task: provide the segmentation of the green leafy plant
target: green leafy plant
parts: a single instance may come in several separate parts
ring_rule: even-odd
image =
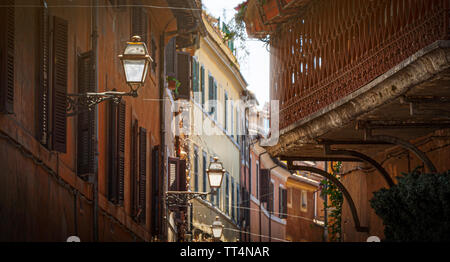
[[[328,220],[328,230],[330,241],[341,242],[341,223],[343,199],[343,195],[339,188],[329,180],[321,180],[322,187],[322,194],[328,197],[329,203],[325,204],[326,211],[330,209]],[[342,162],[338,162],[332,166],[332,170],[331,174],[339,180],[340,180],[340,173]]]
[[[418,167],[412,172],[398,177],[398,184],[388,189],[384,188],[374,193],[370,203],[376,214],[382,219],[385,226],[385,241],[446,241],[450,240],[450,170],[444,173],[433,173],[429,174],[420,172]]]
[[[171,76],[167,76],[167,78],[166,78],[168,82],[175,82],[175,91],[174,89],[175,94],[177,94],[178,95],[179,93],[178,89],[181,85],[181,82],[177,79],[176,78]]]

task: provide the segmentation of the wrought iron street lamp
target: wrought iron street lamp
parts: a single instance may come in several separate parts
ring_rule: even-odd
[[[130,42],[127,42],[123,55],[119,55],[124,71],[126,82],[130,88],[129,92],[110,91],[100,92],[98,93],[90,92],[79,94],[68,94],[67,97],[68,103],[67,116],[72,116],[77,114],[81,111],[91,111],[95,105],[107,100],[112,100],[117,103],[119,103],[122,97],[126,96],[137,97],[139,88],[144,85],[150,63],[154,61],[149,54],[145,43],[141,41],[141,36],[133,36]]]
[[[121,59],[125,74],[127,84],[134,90],[144,84],[148,71],[149,65],[153,60],[148,53],[148,51],[145,43],[141,41],[141,36],[133,36],[131,42],[128,42],[123,54],[118,56]]]
[[[209,168],[205,171],[207,171],[209,184],[210,184],[211,192],[203,192],[181,191],[166,191],[165,196],[166,204],[169,210],[172,208],[181,208],[189,206],[189,201],[195,198],[200,197],[203,199],[205,199],[207,195],[216,193],[216,189],[220,188],[225,170],[221,162],[219,162],[217,157],[214,157],[214,161],[210,163]],[[219,240],[222,233],[218,231],[219,229],[219,225],[223,224],[219,221],[217,216],[216,221],[213,223],[212,228],[213,232],[219,233]],[[186,182],[189,182],[188,178]],[[220,228],[223,229],[223,226]]]
[[[208,175],[208,178],[210,186],[214,190],[221,187],[222,182],[225,171],[221,162],[219,162],[217,157],[214,157],[214,161],[210,163],[209,167],[206,171]]]
[[[212,233],[213,236],[216,241],[220,239],[222,237],[223,231],[224,226],[221,221],[220,221],[218,216],[216,216],[215,221],[213,223],[211,227]]]

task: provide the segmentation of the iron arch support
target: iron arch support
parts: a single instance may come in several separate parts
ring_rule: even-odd
[[[350,150],[345,150],[341,149],[337,150],[333,150],[331,149],[329,144],[324,144],[325,152],[328,155],[341,155],[352,156],[361,159],[370,164],[378,170],[381,174],[389,186],[390,187],[394,186],[395,184],[390,176],[387,172],[378,162],[366,155],[362,153],[356,151]]]
[[[357,213],[355,205],[351,197],[351,196],[343,184],[336,178],[332,175],[325,171],[324,170],[309,166],[292,165],[292,161],[288,161],[288,168],[291,170],[307,171],[310,172],[315,173],[328,179],[339,188],[348,202],[353,218],[355,225],[356,231],[361,232],[368,232],[369,228],[368,227],[364,227],[360,225],[360,221]]]
[[[398,145],[412,152],[420,159],[421,159],[432,173],[436,173],[438,171],[437,170],[433,163],[424,152],[423,152],[414,145],[411,143],[405,140],[396,137],[385,135],[376,135],[374,136],[370,136],[370,140],[371,139],[379,141],[387,142]]]

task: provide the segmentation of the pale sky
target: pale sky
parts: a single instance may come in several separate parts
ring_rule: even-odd
[[[241,72],[248,84],[248,89],[255,93],[261,108],[264,104],[264,103],[269,101],[269,64],[270,62],[269,53],[264,43],[255,39],[249,39],[246,44],[249,54],[245,62],[241,62]],[[203,0],[202,2],[205,7],[207,12],[216,18],[221,17],[222,22],[225,9],[226,20],[229,21],[234,15],[236,11],[233,9],[245,0]],[[238,54],[239,56],[239,49]]]

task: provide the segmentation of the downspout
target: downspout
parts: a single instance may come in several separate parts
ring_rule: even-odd
[[[248,172],[248,183],[249,181],[248,188],[249,198],[246,204],[247,206],[245,207],[250,208],[250,200],[252,180],[251,178],[252,174],[251,173],[252,169],[251,166],[252,164],[250,160],[251,150],[251,146],[255,144],[255,143],[259,141],[254,141],[256,142],[248,143],[247,157],[246,155],[247,161],[247,162],[249,165],[247,172]],[[250,211],[248,211],[249,216],[247,217],[246,217],[248,225],[246,225],[247,227],[247,239],[250,240],[250,235],[248,231],[250,231],[251,219]],[[245,127],[246,132],[246,136],[248,133],[248,129],[246,128]],[[249,136],[245,139],[247,140],[250,140],[250,136],[248,135]],[[248,108],[246,108],[246,111],[248,111]]]
[[[96,138],[96,155],[95,153],[96,160],[94,161],[97,165],[95,166],[93,182],[93,204],[94,202],[93,211],[93,238],[94,242],[99,242],[98,233],[98,181],[98,146],[99,136],[98,138],[99,130],[99,113],[97,107],[96,112],[96,130],[95,134]],[[94,86],[95,92],[99,92],[98,61],[98,0],[93,0],[92,2],[93,6],[92,11],[92,46],[91,46],[93,54],[94,60],[94,71],[95,69],[94,78]]]
[[[259,234],[260,242],[262,242],[262,217],[261,200],[259,196],[258,200],[259,202]],[[259,169],[261,169],[261,159],[260,161],[261,155],[268,153],[267,152],[267,151],[264,152],[259,154],[258,157],[259,165]],[[260,193],[260,189],[258,187],[257,192]],[[255,186],[259,187],[259,183]],[[258,173],[259,175],[259,170]],[[259,179],[258,180],[259,182]]]

